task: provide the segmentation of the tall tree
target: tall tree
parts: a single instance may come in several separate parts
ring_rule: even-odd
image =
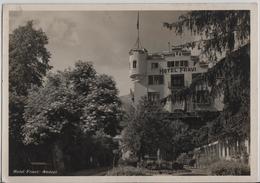
[[[200,36],[199,40],[186,43],[179,46],[190,48],[198,47],[201,51],[201,55],[206,57],[207,61],[215,61],[216,65],[210,69],[208,73],[204,74],[204,80],[208,82],[212,89],[210,94],[214,97],[221,92],[224,93],[224,107],[223,112],[217,120],[214,120],[213,128],[223,126],[222,133],[218,132],[219,136],[234,138],[244,138],[250,136],[250,54],[250,11],[245,10],[213,11],[209,10],[207,11],[191,11],[179,17],[179,21],[172,23],[164,23],[164,26],[170,29],[174,29],[177,34],[182,34],[188,30],[195,36]],[[210,129],[210,133],[214,134],[213,129]],[[221,57],[226,57],[222,59]]]
[[[16,168],[20,168],[26,163],[23,157],[18,156],[22,154],[26,155],[24,148],[21,142],[22,141],[21,132],[21,127],[24,123],[23,117],[24,107],[27,97],[28,91],[33,85],[40,86],[42,85],[42,81],[47,72],[51,67],[49,64],[50,54],[46,47],[48,43],[48,39],[45,33],[41,29],[37,30],[33,27],[33,21],[29,21],[26,25],[19,27],[12,32],[9,36],[9,128],[10,160],[10,170]]]
[[[54,166],[59,172],[59,173],[63,173],[65,166],[63,159],[64,159],[63,151],[62,149],[72,141],[76,139],[77,135],[80,131],[79,128],[79,124],[81,113],[81,103],[78,103],[77,96],[71,88],[69,83],[66,78],[64,73],[60,73],[56,74],[52,74],[47,77],[46,83],[43,87],[32,89],[29,93],[24,115],[25,122],[22,133],[24,138],[23,140],[24,144],[29,145],[27,144],[39,145],[44,144],[51,147],[48,148],[52,150],[52,162]]]
[[[158,127],[156,130],[156,126],[159,127],[157,122],[161,120],[161,119],[160,115],[158,115],[161,111],[162,113],[162,108],[158,105],[156,103],[150,102],[145,98],[143,98],[139,103],[135,112],[132,116],[130,116],[128,124],[123,134],[123,141],[125,149],[125,150],[129,150],[133,152],[135,156],[139,158],[139,159],[145,155],[146,154],[156,153],[156,152],[159,147],[159,143],[158,145],[160,134],[156,132],[158,132]]]
[[[188,131],[188,126],[183,123],[184,122],[179,121],[167,120],[167,112],[163,110],[162,106],[160,104],[148,101],[146,98],[143,98],[138,105],[136,110],[134,114],[130,118],[127,126],[123,134],[123,142],[125,150],[129,150],[134,153],[134,155],[140,159],[142,157],[147,154],[150,155],[156,155],[158,148],[164,154],[164,158],[172,160],[176,158],[178,154],[182,152],[186,152],[192,149],[193,147]]]
[[[91,92],[87,97],[85,101],[85,102],[89,104],[84,107],[84,111],[86,111],[84,118],[86,123],[89,123],[95,121],[97,125],[95,128],[100,129],[101,127],[104,131],[106,133],[113,136],[119,133],[119,124],[118,122],[122,120],[121,102],[119,98],[118,97],[118,91],[116,88],[116,84],[113,79],[109,76],[108,76],[104,74],[103,75],[99,75],[96,77],[95,84],[92,91]]]
[[[121,113],[120,108],[120,103],[115,83],[109,76],[103,75],[98,75],[93,67],[90,63],[80,61],[76,63],[74,68],[65,71],[50,75],[47,77],[46,84],[42,87],[31,90],[29,94],[24,116],[26,122],[23,128],[24,144],[48,144],[52,145],[54,166],[62,173],[66,168],[63,161],[63,151],[68,147],[75,144],[78,138],[86,135],[90,136],[95,135],[97,131],[104,131],[106,135],[116,135]],[[61,160],[58,162],[55,160]]]
[[[171,23],[164,22],[163,26],[171,30],[173,29],[178,34],[182,34],[187,31],[190,31],[194,36],[198,36],[201,38],[199,40],[186,43],[179,46],[185,47],[192,48],[196,47],[200,49],[202,53],[206,55],[208,59],[213,60],[217,60],[217,54],[224,52],[227,50],[231,51],[240,46],[246,44],[250,41],[250,11],[246,10],[218,10],[214,11],[210,10],[203,11],[191,11],[187,13],[180,16],[179,21]]]
[[[41,29],[37,30],[33,27],[33,21],[29,21],[25,26],[21,26],[14,30],[9,36],[9,88],[10,92],[16,92],[20,96],[27,96],[27,90],[33,85],[41,86],[43,77],[47,74],[45,73],[52,68],[49,64],[50,54],[46,47],[48,43],[48,39],[45,33]]]

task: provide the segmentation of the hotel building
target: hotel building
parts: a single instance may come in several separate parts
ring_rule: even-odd
[[[164,101],[164,107],[167,111],[172,112],[183,111],[187,112],[204,111],[220,111],[223,107],[223,96],[211,100],[206,96],[209,94],[210,88],[207,84],[208,83],[203,81],[196,85],[196,96],[191,97],[187,100],[178,100],[174,99],[173,95],[183,89],[189,87],[194,80],[200,78],[209,68],[209,64],[205,62],[200,62],[199,57],[197,56],[192,56],[190,50],[183,49],[180,47],[173,47],[169,51],[151,54],[144,48],[139,48],[131,49],[129,53],[130,56],[129,61],[130,77],[133,83],[133,87],[131,90],[132,96],[132,100],[136,106],[141,98],[145,96],[152,101]]]

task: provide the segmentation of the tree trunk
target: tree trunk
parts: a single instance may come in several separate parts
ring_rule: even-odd
[[[63,153],[61,146],[61,142],[57,141],[55,141],[53,145],[52,151],[53,163],[54,169],[58,171],[58,175],[63,175],[65,171],[65,167]]]

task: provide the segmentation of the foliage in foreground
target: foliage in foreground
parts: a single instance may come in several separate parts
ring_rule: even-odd
[[[66,135],[70,135],[74,136],[81,133],[94,132],[101,129],[108,135],[115,135],[118,128],[118,124],[120,119],[120,102],[117,96],[117,90],[115,86],[115,82],[109,76],[103,75],[97,75],[95,70],[90,63],[80,61],[75,64],[75,68],[67,71],[49,75],[47,78],[46,84],[42,87],[33,89],[29,93],[27,104],[25,107],[25,111],[24,116],[26,123],[23,127],[24,144],[38,144],[43,143],[49,140],[55,141],[58,140],[64,140]]]
[[[250,11],[246,10],[238,10],[222,11],[216,10],[214,11],[210,10],[206,11],[202,10],[200,11],[190,11],[179,16],[179,21],[171,23],[164,22],[163,26],[171,30],[175,30],[176,34],[181,35],[186,31],[190,31],[192,35],[196,35],[202,38],[198,41],[194,41],[183,44],[182,47],[187,47],[192,48],[197,47],[201,52],[203,56],[212,61],[216,61],[218,55],[224,52],[228,49],[232,52],[236,47],[236,43],[240,46],[247,43],[250,38]]]
[[[211,165],[211,171],[213,175],[250,175],[250,167],[244,164],[232,161],[220,161]]]
[[[220,93],[224,93],[224,104],[225,106],[222,115],[211,123],[211,126],[205,126],[200,129],[198,135],[199,137],[201,130],[206,136],[202,139],[212,138],[208,140],[216,140],[220,138],[243,139],[250,136],[250,11],[239,10],[221,11],[205,11],[190,11],[180,16],[178,22],[168,23],[164,23],[164,27],[174,31],[178,34],[183,34],[188,31],[190,31],[192,35],[200,36],[202,38],[197,41],[189,42],[178,46],[185,48],[196,48],[200,50],[201,59],[206,58],[206,61],[219,62],[205,74],[202,79],[206,81],[212,89],[209,97],[216,97]],[[185,91],[191,93],[195,91],[196,81],[190,87],[189,91]],[[199,146],[206,143],[198,143]],[[224,56],[225,58],[219,61]]]
[[[194,146],[193,146],[190,134],[187,125],[182,122],[178,120],[173,121],[165,118],[167,114],[160,105],[160,104],[148,101],[145,97],[140,102],[134,114],[130,116],[128,124],[123,134],[123,143],[126,150],[130,150],[136,158],[140,160],[144,158],[145,155],[156,156],[159,148],[160,156],[162,156],[167,160],[173,160],[182,152],[186,152],[192,150]]]
[[[53,158],[54,162],[60,161],[54,164],[58,169],[63,170],[65,165],[63,161],[63,153],[67,152],[67,159],[73,160],[77,154],[71,152],[70,148],[77,148],[86,143],[83,141],[97,141],[94,143],[96,148],[100,148],[99,144],[107,144],[99,141],[103,139],[110,138],[116,134],[119,129],[119,122],[121,118],[121,111],[120,106],[121,104],[115,84],[114,80],[110,77],[106,75],[101,75],[97,74],[92,64],[87,62],[78,61],[74,68],[53,74],[49,74],[43,87],[37,87],[30,90],[25,108],[24,118],[26,121],[22,128],[24,144],[29,145],[31,144],[36,145],[45,144],[52,147]],[[98,153],[90,155],[86,159],[94,163]],[[96,153],[95,148],[92,151]],[[88,154],[84,153],[79,151],[79,153]],[[87,144],[92,144],[89,142]],[[91,146],[86,146],[90,148]]]
[[[176,160],[176,162],[177,162],[184,165],[194,166],[194,165],[196,161],[197,160],[193,159],[193,153],[189,152],[190,153],[181,153]]]

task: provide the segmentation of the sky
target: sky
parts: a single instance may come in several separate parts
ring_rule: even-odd
[[[30,20],[34,20],[35,29],[41,28],[46,34],[49,39],[49,43],[47,47],[51,54],[51,58],[50,63],[53,67],[53,71],[62,70],[73,66],[75,62],[79,60],[86,61],[91,61],[98,73],[104,73],[113,77],[117,84],[120,96],[129,94],[130,89],[132,82],[129,76],[128,64],[129,60],[129,50],[134,47],[137,37],[137,11],[36,11],[14,11],[10,13],[10,32],[19,26],[23,25]],[[179,16],[186,12],[178,11],[141,11],[139,24],[141,45],[151,53],[168,50],[168,41],[173,45],[178,45],[194,39],[188,32],[181,36],[177,36],[174,31],[171,31],[163,27],[163,22],[173,22],[177,21]]]

